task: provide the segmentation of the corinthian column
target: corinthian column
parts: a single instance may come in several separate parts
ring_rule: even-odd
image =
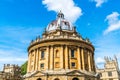
[[[93,68],[94,72],[96,72],[95,65],[94,54],[95,53],[92,53],[93,63]]]
[[[64,46],[62,44],[61,48],[60,57],[60,61],[61,69],[63,69],[63,55],[64,53],[63,48]]]
[[[36,67],[35,65],[36,69],[34,70],[38,70],[38,56],[39,58],[38,53],[38,48],[36,51]]]
[[[49,58],[49,45],[46,49],[46,69],[48,70]]]
[[[40,64],[41,54],[40,47],[38,50],[38,57],[39,55],[38,60],[38,70],[40,70]]]
[[[30,70],[30,62],[31,58],[30,60],[31,55],[30,57],[31,52],[29,52],[28,55],[28,60],[27,71],[28,73]]]
[[[81,61],[80,52],[80,48],[78,46],[77,51],[77,55],[78,65],[78,69],[82,70],[81,69]]]
[[[33,63],[34,64],[33,67],[33,72],[35,70],[36,62],[36,50],[34,50],[34,54]]]
[[[92,53],[90,50],[90,55],[91,65],[91,69],[93,72],[93,65],[94,63]]]
[[[54,49],[52,45],[51,47],[50,54],[50,69],[53,69],[54,64],[53,59],[54,61],[54,55],[53,57],[54,53]]]
[[[85,70],[85,66],[84,55],[84,50],[85,49],[81,48],[82,58],[82,69]]]
[[[91,71],[91,58],[90,60],[91,56],[90,58],[90,52],[88,50],[88,61],[89,71]]]
[[[69,54],[68,50],[68,46],[66,44],[65,51],[65,69],[68,69],[68,52]]]

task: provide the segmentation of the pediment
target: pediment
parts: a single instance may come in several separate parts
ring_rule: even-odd
[[[82,72],[77,70],[73,70],[75,71],[71,71],[66,74],[68,75],[86,75]]]
[[[46,73],[39,71],[35,72],[37,73],[32,74],[32,76],[42,76],[46,75]]]

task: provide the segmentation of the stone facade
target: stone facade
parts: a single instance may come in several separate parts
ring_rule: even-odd
[[[3,71],[0,72],[0,80],[21,80],[22,79],[21,76],[21,69],[18,65],[14,65],[6,64],[8,65],[4,65]]]
[[[106,57],[105,58],[105,62],[104,69],[98,69],[97,67],[96,71],[99,73],[100,77],[100,80],[120,80],[120,73],[118,65],[117,58],[116,57],[113,59]]]
[[[83,39],[80,34],[76,32],[76,28],[71,25],[71,23],[66,20],[65,21],[64,14],[61,12],[59,12],[57,16],[57,19],[51,22],[47,27],[44,32],[42,36],[42,38],[38,37],[33,42],[33,39],[28,49],[28,61],[27,74],[23,77],[25,77],[25,80],[96,80],[97,78],[95,69],[94,54],[94,48],[90,41],[87,39]]]

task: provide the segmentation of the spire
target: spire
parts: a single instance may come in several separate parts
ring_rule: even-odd
[[[57,18],[61,18],[64,19],[64,14],[60,11],[62,10],[60,10],[57,16]]]

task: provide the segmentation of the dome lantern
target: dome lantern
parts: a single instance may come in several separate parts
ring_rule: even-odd
[[[57,16],[57,18],[65,19],[64,18],[64,14],[60,11]]]

